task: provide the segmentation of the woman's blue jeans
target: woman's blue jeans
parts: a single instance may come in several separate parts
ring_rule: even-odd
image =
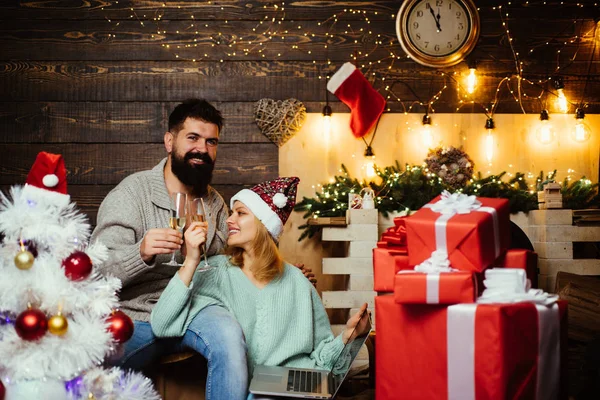
[[[246,400],[248,393],[247,347],[241,327],[230,312],[219,306],[210,306],[205,308],[196,315],[187,329],[183,337],[173,338],[158,338],[152,333],[150,322],[134,321],[135,328],[133,336],[124,346],[124,354],[115,362],[121,367],[140,370],[157,362],[162,356],[188,350],[193,350],[205,357],[208,363],[208,374],[206,384],[206,400]]]

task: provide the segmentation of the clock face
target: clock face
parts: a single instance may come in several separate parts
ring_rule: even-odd
[[[415,3],[408,13],[407,26],[408,38],[417,49],[425,54],[433,56],[445,56],[455,52],[465,43],[471,29],[469,15],[462,3],[452,0],[423,0]]]
[[[460,62],[475,46],[479,33],[479,20],[476,8],[471,0],[405,0],[398,14],[396,29],[400,43],[406,52],[416,61],[429,66],[449,66]]]

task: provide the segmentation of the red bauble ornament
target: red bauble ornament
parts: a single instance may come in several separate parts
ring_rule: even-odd
[[[86,253],[80,251],[76,251],[70,255],[64,260],[62,264],[65,270],[65,275],[70,279],[74,281],[85,279],[92,271],[92,261]]]
[[[46,316],[43,312],[37,309],[28,309],[20,314],[15,321],[15,329],[18,335],[24,340],[33,341],[39,339],[46,333],[48,326]]]
[[[1,380],[0,383],[0,400],[4,400],[5,396],[5,388]]]
[[[132,321],[126,314],[121,311],[113,311],[113,313],[108,317],[107,322],[110,324],[108,329],[112,334],[114,339],[119,343],[123,343],[129,340],[133,334],[134,329],[134,325]]]

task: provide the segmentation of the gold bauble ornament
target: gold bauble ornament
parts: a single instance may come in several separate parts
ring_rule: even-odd
[[[15,256],[14,261],[16,267],[22,270],[28,270],[32,267],[35,260],[35,258],[31,252],[24,249],[23,249],[19,251],[19,253]]]
[[[59,312],[58,314],[51,317],[48,321],[48,328],[49,332],[55,335],[60,336],[64,335],[68,329],[68,322],[66,318]]]

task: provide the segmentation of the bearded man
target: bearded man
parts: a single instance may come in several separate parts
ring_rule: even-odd
[[[122,353],[112,362],[125,368],[142,369],[152,364],[165,355],[192,350],[202,354],[208,361],[206,399],[246,399],[248,382],[246,358],[246,345],[241,327],[226,309],[218,305],[210,306],[197,315],[187,328],[184,337],[160,339],[153,335],[149,322],[152,308],[179,267],[166,265],[174,251],[180,264],[183,259],[180,252],[183,241],[182,233],[169,227],[171,204],[170,195],[179,192],[186,193],[189,199],[201,197],[205,202],[207,230],[206,249],[208,255],[216,254],[222,250],[226,242],[228,209],[222,197],[210,186],[223,120],[221,113],[204,99],[190,99],[177,106],[170,115],[168,130],[163,137],[168,156],[150,170],[139,172],[127,177],[109,193],[100,206],[96,226],[91,241],[98,241],[108,247],[110,256],[99,268],[101,273],[115,276],[123,282],[120,294],[121,309],[134,320],[134,336],[123,346]]]

